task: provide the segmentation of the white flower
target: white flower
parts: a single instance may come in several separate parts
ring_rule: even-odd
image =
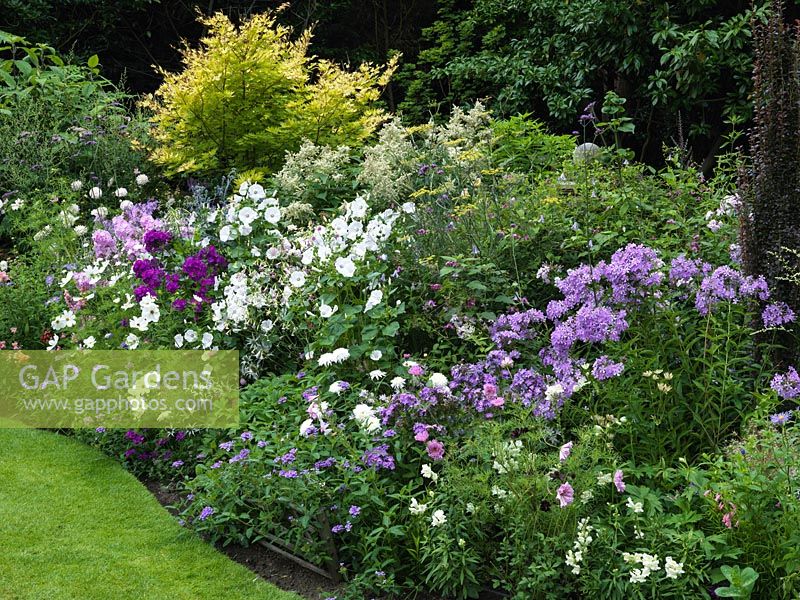
[[[244,225],[249,226],[258,218],[258,213],[251,207],[247,206],[238,211],[238,218]]]
[[[82,187],[83,183],[79,180],[74,180],[76,181],[71,182],[70,186],[71,190],[75,192],[79,191]]]
[[[476,508],[474,504],[470,502],[468,502],[465,507],[467,513],[469,514],[473,514],[476,512]]]
[[[280,249],[276,247],[270,247],[266,252],[266,257],[271,260],[275,260],[280,257],[281,253]]]
[[[434,472],[429,464],[423,464],[421,468],[421,475],[425,478],[430,479],[434,482],[438,481],[439,475],[435,472]]]
[[[346,235],[347,231],[347,222],[343,218],[337,217],[331,221],[330,225],[336,235],[342,237]]]
[[[369,377],[374,381],[380,379],[386,375],[386,372],[383,371],[378,369],[376,369],[369,372]]]
[[[401,390],[405,387],[406,381],[403,377],[397,376],[390,381],[390,386],[397,391]]]
[[[374,350],[370,353],[369,358],[374,361],[377,361],[381,359],[383,355],[381,351],[379,350]],[[1,268],[0,266],[0,270],[5,270]]]
[[[138,347],[139,343],[139,337],[133,333],[131,333],[125,338],[125,343],[128,349],[134,350]]]
[[[219,234],[219,239],[223,242],[227,242],[231,240],[234,236],[232,227],[229,225],[225,225],[220,229]]]
[[[338,348],[333,351],[334,361],[338,363],[343,362],[349,358],[350,356],[349,350],[345,348]]]
[[[121,210],[126,211],[132,208],[133,207],[133,203],[131,201],[127,200],[123,200],[120,204],[120,208]]]
[[[329,392],[333,393],[339,396],[344,389],[345,389],[342,385],[342,381],[337,381],[329,386]],[[306,360],[311,360],[313,357],[313,352],[306,353]]]
[[[182,334],[179,333],[174,336],[174,344],[176,348],[180,348],[183,347],[184,343],[184,338]]]
[[[147,331],[150,321],[142,317],[134,317],[130,319],[130,326],[133,328],[143,332]]]
[[[10,207],[12,211],[17,211],[23,207],[24,205],[24,200],[18,198],[12,203]]]
[[[184,333],[184,337],[185,341],[189,343],[193,343],[197,341],[198,337],[198,336],[197,332],[191,329],[189,329]]]
[[[373,290],[370,294],[364,309],[364,312],[367,312],[380,304],[383,298],[383,292],[380,290]]]
[[[333,307],[326,304],[321,304],[319,310],[321,317],[326,319],[332,316],[338,309],[338,304]]]
[[[92,210],[90,214],[98,219],[103,219],[107,217],[108,213],[108,207],[102,206]]]
[[[310,431],[313,426],[314,421],[310,417],[301,423],[300,428],[300,435],[304,436],[304,437],[309,435]]]
[[[431,527],[437,527],[445,523],[446,523],[447,519],[444,511],[440,509],[435,511],[432,515],[431,520]]]
[[[0,271],[7,271],[8,269],[8,262],[5,260],[0,260]]]
[[[95,186],[90,189],[88,193],[88,196],[92,199],[96,200],[102,197],[102,190],[98,187]]]
[[[664,569],[665,569],[667,578],[677,579],[679,575],[684,574],[683,563],[679,563],[674,560],[670,555],[665,558],[665,562]]]
[[[135,181],[137,185],[142,186],[146,185],[149,181],[149,177],[145,174],[140,174],[136,176]]]
[[[354,418],[359,424],[363,430],[370,434],[377,433],[381,428],[380,420],[376,417],[374,409],[368,405],[363,403],[359,403],[354,408],[352,412]]]
[[[560,384],[555,384],[547,387],[545,391],[545,396],[548,401],[552,402],[556,400],[562,396],[564,392],[564,387]]]
[[[414,214],[416,211],[416,207],[415,203],[411,202],[405,202],[402,206],[401,208],[404,213],[409,214]]]
[[[114,196],[118,198],[123,198],[127,196],[128,192],[126,188],[117,188],[113,193]]]
[[[202,348],[205,349],[209,349],[213,343],[213,336],[210,332],[205,332],[202,337],[201,344],[202,342]]]
[[[262,321],[260,325],[260,329],[262,332],[267,333],[272,330],[274,326],[274,322],[270,319],[267,319]]]
[[[650,573],[643,569],[632,569],[630,572],[630,583],[642,583],[646,580]]]
[[[437,388],[445,388],[448,384],[448,378],[444,375],[438,372],[431,375],[428,383],[430,387]]]
[[[74,227],[74,232],[75,230],[76,235],[81,236],[85,235],[88,231],[87,227],[82,225],[79,225]]]
[[[349,278],[353,276],[355,272],[355,265],[353,261],[348,257],[341,257],[336,259],[335,264],[336,271],[344,277]]]
[[[88,337],[83,340],[83,344],[84,348],[86,348],[90,349],[94,347],[96,343],[96,339],[93,335]]]
[[[300,271],[296,271],[291,274],[289,279],[290,283],[293,287],[301,287],[305,284],[306,276],[304,272]]]
[[[357,219],[365,217],[368,209],[368,205],[364,198],[359,195],[356,199],[349,204],[348,211],[351,216]]]
[[[427,509],[427,504],[423,504],[418,502],[415,498],[412,498],[409,509],[410,513],[415,515],[424,514]]]
[[[48,344],[47,350],[50,351],[54,350],[57,346],[59,340],[59,336],[57,335],[53,335],[49,341]]]
[[[643,513],[643,502],[636,502],[630,497],[627,498],[626,506],[631,509],[636,514]]]
[[[276,224],[280,221],[281,217],[281,212],[279,208],[273,206],[266,209],[264,213],[264,220],[271,224]]]
[[[140,305],[142,310],[141,318],[149,322],[158,322],[160,318],[160,309],[155,303],[151,296],[147,295],[142,301]],[[152,299],[148,302],[145,302],[148,298]]]
[[[258,201],[264,199],[266,195],[264,188],[259,184],[256,183],[249,186],[246,190],[246,194],[251,200]],[[240,194],[244,195],[240,189]]]

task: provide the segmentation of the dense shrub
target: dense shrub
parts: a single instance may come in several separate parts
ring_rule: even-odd
[[[379,95],[395,68],[395,60],[382,68],[364,64],[351,73],[327,61],[315,61],[307,55],[310,34],[306,33],[292,41],[289,29],[276,24],[275,17],[268,14],[254,16],[237,28],[222,13],[200,20],[209,29],[200,49],[184,48],[183,55],[185,70],[176,74],[163,72],[164,84],[145,104],[154,110],[155,138],[159,144],[153,152],[153,159],[170,173],[213,173],[232,169],[260,169],[266,172],[280,169],[286,150],[297,150],[305,138],[322,145],[360,144],[386,116],[376,105]]]

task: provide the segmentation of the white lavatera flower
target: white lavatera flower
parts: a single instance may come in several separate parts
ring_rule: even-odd
[[[353,261],[348,257],[341,257],[336,259],[335,264],[336,271],[341,275],[347,278],[353,277],[355,273],[355,265]]]
[[[314,248],[312,247],[305,250],[302,255],[301,263],[306,266],[311,265],[314,259]]]
[[[281,219],[281,212],[279,208],[275,206],[266,208],[264,212],[264,220],[273,225],[278,223]]]
[[[351,202],[348,207],[348,212],[353,218],[360,219],[366,216],[368,209],[368,205],[364,197],[360,196],[357,196],[356,199]]]
[[[306,280],[306,276],[304,272],[300,271],[296,271],[291,274],[289,279],[290,283],[293,287],[301,287],[305,284]]]
[[[370,294],[364,309],[364,312],[368,312],[377,306],[382,302],[383,298],[383,292],[380,290],[373,290]]]
[[[210,332],[205,332],[202,337],[201,342],[203,349],[208,349],[212,347],[213,341],[213,336]]]
[[[331,221],[330,226],[333,232],[338,236],[343,237],[347,235],[348,229],[348,225],[346,221],[341,217],[337,217]]]
[[[182,348],[184,344],[184,338],[182,334],[179,333],[174,336],[174,344],[176,348]]]
[[[280,248],[274,247],[270,247],[266,252],[266,257],[271,260],[275,260],[279,258],[281,254],[281,252]]]
[[[249,206],[247,206],[238,211],[238,218],[240,222],[246,225],[251,225],[259,216],[255,209]]]
[[[263,200],[266,196],[265,190],[261,185],[256,183],[249,186],[246,190],[246,195],[252,200],[257,201]],[[241,195],[245,195],[245,194],[241,194],[241,190],[240,192]]]
[[[140,340],[138,336],[132,333],[131,333],[125,338],[125,343],[128,349],[135,350],[139,345]]]
[[[219,237],[220,241],[225,242],[231,241],[234,237],[234,233],[233,228],[229,225],[225,225],[220,229],[219,233]]]
[[[353,241],[359,238],[363,234],[364,228],[362,221],[354,220],[348,225],[346,235],[349,240]]]
[[[192,329],[188,329],[184,334],[184,339],[189,343],[193,343],[197,341],[198,337],[198,335],[196,331]]]
[[[325,319],[330,318],[333,314],[337,312],[338,308],[338,304],[332,307],[329,305],[322,303],[319,308],[320,316]]]

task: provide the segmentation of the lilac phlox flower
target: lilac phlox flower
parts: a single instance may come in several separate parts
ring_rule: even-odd
[[[219,444],[219,448],[226,451],[231,451],[234,445],[234,441],[230,440],[232,441],[227,441]]]
[[[769,328],[781,326],[795,321],[795,314],[789,306],[783,302],[774,302],[767,305],[762,312],[762,320],[765,327]]]
[[[609,357],[604,355],[596,359],[593,364],[592,371],[593,377],[599,381],[603,381],[620,375],[624,369],[624,364],[612,361]]]
[[[776,391],[779,397],[788,400],[794,399],[800,397],[800,377],[794,367],[790,367],[786,373],[782,374],[776,374],[771,381],[771,388]]]

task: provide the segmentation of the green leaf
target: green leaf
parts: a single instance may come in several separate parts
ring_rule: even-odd
[[[99,64],[99,58],[97,54],[93,54],[87,61],[87,66],[92,69],[96,68]]]

